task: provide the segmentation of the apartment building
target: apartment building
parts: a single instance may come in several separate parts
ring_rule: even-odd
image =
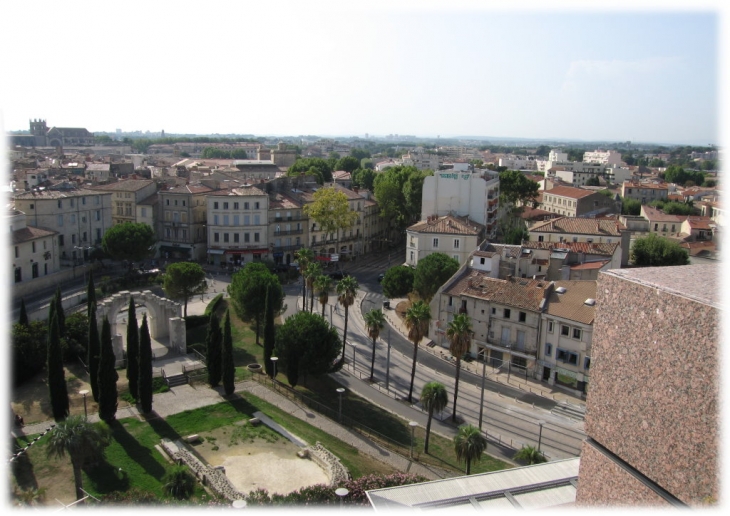
[[[296,260],[295,253],[308,242],[308,220],[302,209],[302,203],[293,197],[279,192],[274,192],[269,197],[269,208],[268,213],[269,233],[268,238],[272,252],[273,259],[276,264],[290,264]]]
[[[606,213],[620,213],[620,204],[612,198],[596,192],[588,190],[566,186],[556,186],[551,189],[543,192],[540,208],[546,211],[569,217],[591,217]]]
[[[37,278],[50,275],[60,270],[60,261],[57,237],[58,233],[51,230],[28,226],[26,214],[17,210],[10,210],[6,215],[6,226],[11,228],[11,244],[12,248],[10,260],[12,264],[13,278],[13,283],[17,284],[31,281]]]
[[[466,263],[468,258],[484,238],[484,226],[473,221],[468,218],[460,218],[449,215],[440,217],[435,215],[406,228],[406,242],[407,240],[405,264],[415,268],[419,261],[431,254],[441,252],[459,261],[460,266]]]
[[[422,150],[414,150],[401,156],[402,164],[408,166],[413,166],[420,170],[430,170],[437,171],[441,162],[440,156],[435,153],[426,152]]]
[[[217,190],[217,184],[213,182],[208,184],[198,183],[190,183],[159,191],[157,206],[159,222],[157,226],[157,232],[159,257],[163,259],[191,259],[198,261],[206,259],[207,236],[206,228],[207,218],[207,196]]]
[[[269,245],[269,223],[268,219],[269,205],[269,197],[266,192],[254,186],[244,186],[209,193],[207,197],[207,251],[209,264],[218,265],[242,266],[253,261],[273,258],[273,253]]]
[[[128,222],[141,222],[137,220],[137,204],[151,196],[156,194],[157,190],[157,185],[154,181],[146,179],[129,179],[121,181],[90,187],[90,189],[112,193],[112,224],[118,224]]]
[[[100,245],[104,234],[112,225],[112,192],[88,189],[65,188],[61,190],[35,190],[27,192],[16,193],[14,199],[16,209],[26,214],[27,225],[56,232],[60,259],[75,262],[87,259],[92,248]]]
[[[555,281],[548,297],[540,328],[540,346],[538,353],[536,376],[550,385],[557,385],[571,390],[578,395],[585,395],[589,383],[593,329],[596,307],[596,281]]]
[[[624,181],[621,186],[621,197],[624,199],[632,199],[640,201],[642,205],[650,203],[657,200],[666,200],[668,195],[668,184],[641,183],[632,181]]]
[[[604,165],[616,165],[618,166],[622,164],[622,158],[620,152],[613,150],[604,151],[600,150],[589,152],[585,152],[583,158],[583,163],[596,163]]]

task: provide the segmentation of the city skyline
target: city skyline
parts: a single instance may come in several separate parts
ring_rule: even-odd
[[[93,132],[146,131],[174,134],[222,134],[355,136],[396,134],[448,138],[463,136],[543,140],[614,141],[701,145],[720,144],[720,4],[705,3],[692,10],[672,4],[662,10],[640,10],[621,3],[598,3],[598,8],[579,9],[575,3],[556,9],[521,2],[497,10],[472,2],[378,3],[341,5],[322,1],[300,4],[278,1],[255,6],[214,0],[207,11],[186,3],[172,11],[162,2],[143,6],[134,1],[118,13],[86,1],[33,4],[33,10],[16,3],[4,7],[9,19],[32,19],[36,37],[28,37],[26,24],[9,24],[0,37],[5,52],[1,65],[18,79],[3,83],[2,125],[5,131],[28,130],[28,119],[43,118],[50,126],[85,127]],[[32,59],[33,54],[47,55],[51,41],[63,41],[63,53],[56,58]],[[109,31],[111,21],[121,32]],[[241,24],[230,23],[228,13]]]

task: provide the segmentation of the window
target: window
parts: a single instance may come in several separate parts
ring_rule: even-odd
[[[218,202],[214,202],[214,209],[218,209],[219,208],[219,204]]]
[[[36,251],[36,243],[34,242],[32,242],[32,253],[35,253]]]
[[[491,308],[491,313],[492,315],[496,315],[496,308],[492,307],[494,308]]]
[[[577,365],[578,361],[578,354],[565,350],[558,348],[556,354],[556,359],[565,363],[573,365]]]
[[[249,202],[244,202],[244,208],[245,210],[249,210],[250,209],[249,204]]]
[[[562,325],[561,326],[561,335],[565,336],[569,336],[570,332],[570,328],[568,326]]]
[[[76,234],[72,234],[71,237],[72,235],[72,244],[76,244]]]
[[[186,205],[186,201],[184,200],[181,201],[183,207],[187,206]]]
[[[584,368],[585,370],[589,370],[590,368],[590,361],[591,361],[590,357],[585,357],[584,360]]]
[[[239,202],[234,202],[233,204],[233,208],[234,210],[238,210],[239,208]]]
[[[171,231],[170,228],[165,228],[165,235],[168,239],[171,235]]]
[[[449,296],[448,301],[448,306],[453,306],[453,297],[451,296]],[[16,258],[17,256],[17,246],[16,248]]]
[[[219,242],[220,240],[219,235],[220,234],[216,232],[215,234],[214,232],[214,242]]]
[[[168,199],[166,199],[166,205],[169,206],[170,204],[170,200]]]
[[[82,205],[86,205],[86,198],[84,197],[81,198],[82,202]]]
[[[460,262],[460,260],[459,255],[452,255],[452,257],[456,260]]]
[[[554,329],[554,325],[553,321],[548,321],[548,331],[549,333],[553,333]]]
[[[229,203],[227,202],[223,202],[223,209],[226,210],[229,208]]]
[[[433,241],[433,248],[438,248],[439,244],[439,240],[438,238],[434,238]]]
[[[260,223],[260,216],[259,214],[255,214],[254,217],[254,225],[259,225]]]
[[[223,242],[225,243],[229,243],[229,233],[224,233],[223,236]]]
[[[545,348],[545,356],[551,356],[552,352],[552,344],[548,343],[546,343]]]
[[[174,200],[174,205],[177,206],[178,206],[178,200],[176,200],[178,199]]]
[[[250,242],[250,234],[248,233],[244,233],[244,242],[246,243]]]
[[[240,216],[237,214],[236,213],[233,217],[233,225],[235,226],[239,226],[240,224]]]
[[[17,246],[15,246],[15,258],[18,258],[19,256],[19,247]]]
[[[410,251],[410,262],[414,262],[414,251]]]
[[[141,209],[141,216],[144,218],[148,217],[147,216],[146,209],[147,208],[143,207]]]
[[[223,216],[223,225],[228,226],[229,224],[229,214],[228,216],[227,214]]]
[[[459,249],[460,247],[460,239],[454,239],[454,249]]]
[[[254,242],[259,242],[260,240],[260,235],[257,231],[255,234],[254,232]]]
[[[244,225],[246,226],[250,225],[250,216],[248,215],[244,215]]]
[[[219,225],[219,217],[216,213],[216,215],[214,215],[214,225]]]
[[[260,204],[259,202],[255,202],[254,205],[254,209],[260,209]]]
[[[485,258],[483,257],[481,258],[480,259],[480,264],[483,265],[485,264]]]
[[[538,242],[542,242],[544,241],[544,237],[543,235],[539,235],[538,238]]]
[[[509,319],[511,315],[511,310],[509,309],[504,309],[503,312],[503,317],[507,319]]]
[[[579,340],[581,339],[581,329],[579,328],[573,328],[573,338]]]
[[[524,312],[519,312],[519,322],[526,322],[526,313]]]

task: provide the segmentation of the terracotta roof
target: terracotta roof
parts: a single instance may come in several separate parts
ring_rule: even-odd
[[[583,234],[590,235],[612,236],[621,237],[621,231],[627,229],[623,225],[615,219],[595,219],[571,217],[561,217],[559,218],[534,224],[529,230],[530,233],[536,232],[551,233]]]
[[[625,188],[640,188],[649,189],[668,190],[668,184],[645,183],[641,183],[629,181],[625,181],[622,186]]]
[[[101,192],[94,190],[81,188],[83,189],[53,190],[39,190],[16,193],[14,196],[15,199],[27,200],[34,199],[42,200],[55,199],[60,199],[72,197],[89,196],[111,194],[111,192]]]
[[[270,199],[269,206],[270,209],[286,209],[299,208],[301,207],[301,203],[291,197],[277,192],[274,194],[273,199]]]
[[[53,231],[30,226],[14,231],[12,239],[14,245],[45,237],[57,234],[57,232]]]
[[[600,255],[613,256],[620,244],[618,243],[600,243],[578,242],[548,242],[526,241],[522,244],[524,248],[537,249],[568,249],[572,252],[577,253],[596,254]]]
[[[247,187],[238,187],[230,189],[225,189],[217,190],[211,193],[210,196],[267,196],[266,192],[263,191],[253,186],[249,186]]]
[[[464,219],[457,218],[450,215],[440,217],[427,219],[410,226],[407,230],[419,233],[436,234],[479,235],[484,226],[472,221],[468,218]]]
[[[570,266],[571,270],[592,270],[599,269],[603,268],[606,264],[610,263],[610,260],[600,260],[602,261],[591,262],[587,262],[580,264]]]
[[[154,205],[158,204],[159,200],[159,197],[157,193],[154,193],[137,203],[139,205]]]
[[[534,311],[539,311],[541,302],[550,283],[544,280],[537,280],[525,278],[514,278],[510,280],[502,280],[489,277],[487,272],[467,268],[460,278],[447,289],[442,292],[447,295],[457,296],[462,295],[487,300],[514,307]]]
[[[708,217],[691,217],[691,216],[686,219],[686,221],[692,229],[713,229],[715,225],[714,221],[713,221]]]
[[[556,186],[551,189],[543,191],[544,195],[553,195],[575,199],[583,198],[595,193],[594,191],[588,190],[567,186]]]
[[[139,179],[130,179],[128,180],[118,181],[104,185],[92,186],[91,189],[118,191],[136,191],[155,183],[154,181],[145,179],[137,180]]]
[[[646,205],[642,205],[641,210],[642,212],[649,221],[676,222],[682,222],[686,220],[687,216],[674,215],[670,215],[666,214],[662,211],[653,207]]]
[[[588,298],[595,299],[597,290],[597,282],[593,280],[588,281],[572,280],[565,281],[554,281],[554,288],[549,297],[546,313],[550,315],[586,324],[592,324],[595,314],[595,306],[586,305],[585,302]],[[556,291],[560,286],[566,289],[565,293],[560,294]]]

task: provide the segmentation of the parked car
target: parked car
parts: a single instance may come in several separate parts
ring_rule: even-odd
[[[385,274],[384,273],[380,273],[377,278],[377,279],[378,282],[382,282],[383,279]]]

